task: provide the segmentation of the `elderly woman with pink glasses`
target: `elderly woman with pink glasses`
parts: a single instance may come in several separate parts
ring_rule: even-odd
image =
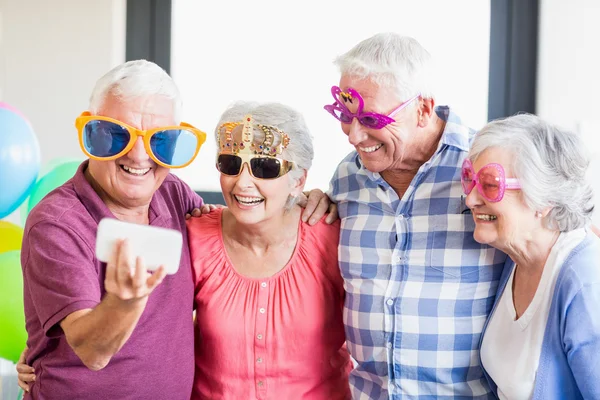
[[[532,115],[519,115],[488,123],[473,141],[469,156],[463,164],[462,180],[467,202],[476,224],[474,235],[476,241],[494,246],[510,256],[500,281],[494,306],[482,335],[480,357],[489,381],[500,399],[561,399],[600,398],[600,260],[600,241],[590,230],[590,218],[594,207],[592,191],[584,180],[588,163],[581,140],[577,135],[557,128]]]

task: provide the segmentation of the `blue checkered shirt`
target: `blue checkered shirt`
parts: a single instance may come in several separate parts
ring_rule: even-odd
[[[460,119],[446,107],[436,107],[436,113],[447,122],[438,147],[430,160],[421,166],[402,199],[379,174],[366,170],[356,152],[349,154],[340,164],[331,182],[330,195],[338,204],[341,221],[339,259],[346,290],[344,317],[348,348],[357,365],[350,377],[353,399],[482,399],[493,398],[480,365],[478,344],[484,323],[491,309],[506,255],[473,240],[474,222],[465,201],[460,180],[460,168],[469,148],[474,132],[461,124]]]

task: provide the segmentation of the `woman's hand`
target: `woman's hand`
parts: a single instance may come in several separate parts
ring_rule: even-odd
[[[26,347],[21,354],[17,363],[16,368],[18,375],[18,384],[21,389],[25,392],[29,393],[30,389],[29,384],[35,382],[35,374],[34,368],[26,364],[26,355],[29,349]]]

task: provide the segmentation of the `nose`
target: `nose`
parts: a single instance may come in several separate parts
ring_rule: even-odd
[[[356,146],[364,141],[368,138],[368,134],[366,132],[364,128],[360,123],[357,118],[354,118],[347,128],[348,130],[347,134],[350,145]]]
[[[248,163],[244,163],[242,166],[242,169],[239,175],[238,174],[236,185],[243,188],[249,187],[253,185],[253,178],[250,172]]]
[[[134,145],[127,155],[128,158],[137,163],[145,162],[150,158],[146,151],[142,137],[138,136]]]
[[[465,203],[470,209],[483,205],[483,199],[478,190],[477,187],[473,187],[473,188],[466,198]]]

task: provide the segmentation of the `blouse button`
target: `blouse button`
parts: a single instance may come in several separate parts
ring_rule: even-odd
[[[257,339],[262,340],[263,336],[262,334],[258,334],[257,337]]]
[[[263,381],[258,381],[257,384],[260,388],[261,387],[264,385]]]
[[[258,363],[262,363],[262,358],[258,357],[260,358],[257,358],[256,362]]]
[[[260,313],[264,314],[265,312],[265,308],[260,308],[259,311]]]
[[[267,284],[266,282],[262,282],[261,285],[262,288],[264,288],[268,285]]]

